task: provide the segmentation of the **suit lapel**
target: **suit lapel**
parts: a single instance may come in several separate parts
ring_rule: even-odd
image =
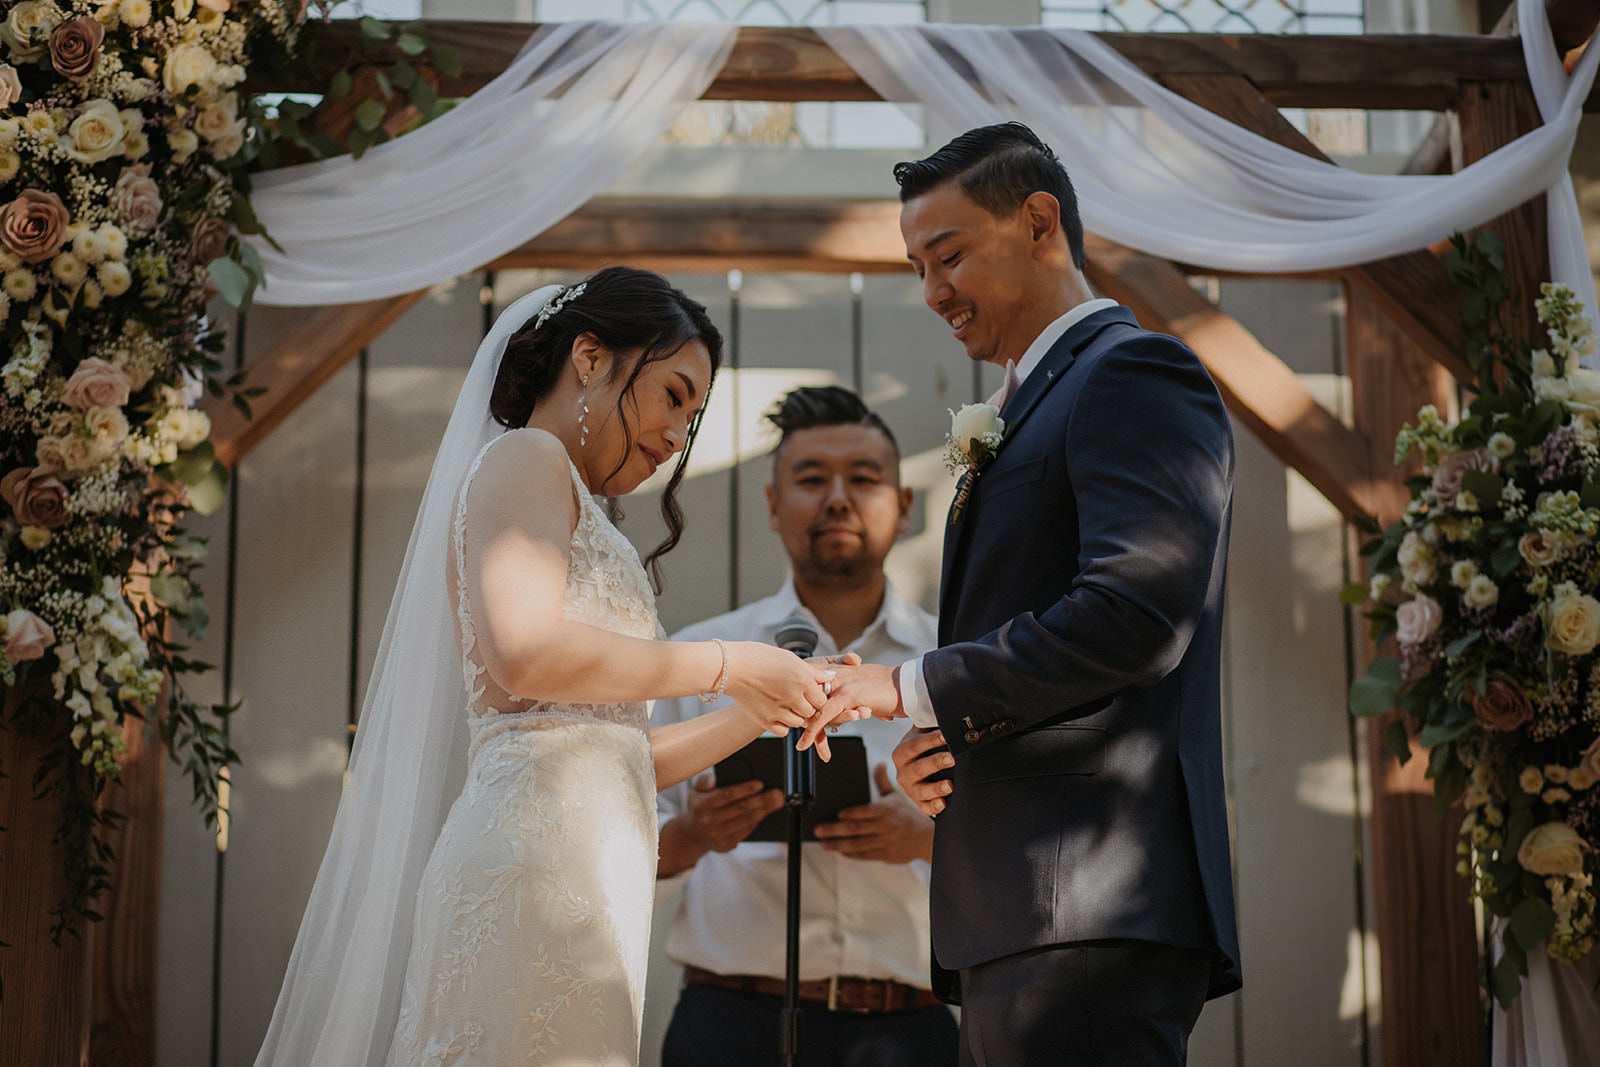
[[[1009,443],[1049,390],[1063,377],[1076,359],[1105,328],[1117,324],[1137,326],[1137,321],[1128,309],[1119,305],[1091,314],[1067,330],[1046,353],[1038,366],[1034,367],[1001,413],[1005,423],[1005,442]],[[956,570],[964,547],[969,539],[963,535],[981,491],[982,479],[979,475],[971,487],[961,516],[954,522],[947,520],[944,540],[940,591],[940,615],[941,643],[944,643],[946,621],[954,619]],[[969,472],[962,479],[975,477]],[[956,499],[960,498],[959,482]]]

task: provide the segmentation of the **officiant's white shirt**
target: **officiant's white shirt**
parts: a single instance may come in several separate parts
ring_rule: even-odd
[[[801,979],[809,980],[843,976],[890,979],[925,989],[929,986],[928,863],[918,860],[905,864],[849,859],[810,842],[802,847]],[[785,844],[778,842],[743,842],[727,853],[708,852],[692,869],[660,882],[662,892],[683,881],[684,893],[670,923],[665,949],[670,959],[722,974],[783,977],[786,874]],[[780,622],[795,614],[817,625],[819,656],[854,650],[867,662],[892,665],[937,646],[936,619],[900,597],[890,584],[878,616],[856,641],[843,650],[800,602],[790,578],[776,595],[689,627],[674,636],[675,640],[753,640],[771,643]],[[839,734],[863,737],[869,773],[885,762],[894,781],[892,749],[904,734],[903,724],[869,719],[842,725]],[[714,708],[692,697],[656,702],[652,725],[687,720]],[[660,792],[658,804],[662,824],[686,809],[688,783]]]
[[[1067,330],[1090,314],[1117,306],[1117,301],[1107,298],[1097,298],[1079,304],[1046,326],[1030,345],[1016,365],[1015,371],[1020,386]],[[902,707],[915,726],[936,729],[939,725],[932,708],[922,667],[922,658],[920,654],[901,665],[899,684]]]

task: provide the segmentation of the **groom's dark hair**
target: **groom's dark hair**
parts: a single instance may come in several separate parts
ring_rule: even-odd
[[[888,439],[898,461],[900,454],[897,442],[891,430],[880,416],[869,408],[856,392],[837,386],[798,387],[780,398],[766,416],[767,421],[779,430],[780,440],[774,451],[774,461],[791,435],[801,430],[840,425],[856,425],[876,429]]]
[[[1018,121],[975,128],[957,136],[925,159],[897,163],[893,170],[903,203],[954,180],[969,198],[996,217],[1014,214],[1033,192],[1046,192],[1059,203],[1061,223],[1074,265],[1081,271],[1085,266],[1083,229],[1071,180],[1063,164],[1030,128]]]

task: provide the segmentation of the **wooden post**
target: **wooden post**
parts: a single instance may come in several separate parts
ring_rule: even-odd
[[[1402,767],[1380,742],[1388,717],[1367,722],[1367,749],[1372,778],[1371,867],[1381,972],[1383,1063],[1437,1067],[1477,1067],[1482,1063],[1476,935],[1465,881],[1454,873],[1460,813],[1447,813],[1442,821],[1434,818],[1431,782],[1424,777],[1427,754],[1413,743],[1413,757]],[[1454,408],[1455,384],[1448,371],[1419,351],[1364,291],[1347,285],[1347,362],[1351,379],[1356,428],[1367,440],[1372,472],[1391,471],[1379,510],[1383,524],[1398,520],[1409,497],[1402,480],[1410,471],[1393,467],[1393,443],[1400,426],[1415,419],[1419,406],[1432,402],[1446,416]],[[1361,671],[1377,651],[1360,619]]]
[[[50,940],[51,911],[66,895],[61,853],[51,842],[60,817],[59,804],[34,799],[33,775],[42,746],[10,725],[24,693],[19,687],[5,689],[5,721],[0,727],[0,772],[0,867],[5,882],[0,901],[0,975],[5,998],[0,1003],[0,1064],[79,1065],[86,1062],[88,1043],[87,949],[84,941],[68,937],[59,947]]]
[[[123,824],[106,835],[115,853],[110,886],[102,908],[106,920],[92,926],[89,932],[91,1013],[91,1067],[150,1067],[155,1063],[157,989],[165,769],[165,751],[158,740],[146,741],[143,722],[130,718],[124,726],[125,755],[119,780],[104,791],[101,804],[124,815]]]

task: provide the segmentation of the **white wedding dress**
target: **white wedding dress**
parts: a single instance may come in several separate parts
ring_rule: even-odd
[[[487,675],[476,640],[465,574],[474,557],[469,486],[492,442],[475,457],[458,492],[451,535],[458,634],[466,686],[470,742],[466,782],[442,827],[422,875],[398,1021],[388,1060],[393,1065],[636,1065],[657,854],[656,791],[645,703],[582,705],[532,701],[505,692]],[[604,515],[572,468],[579,515],[572,537],[563,616],[637,638],[659,638],[653,594],[634,548]]]

